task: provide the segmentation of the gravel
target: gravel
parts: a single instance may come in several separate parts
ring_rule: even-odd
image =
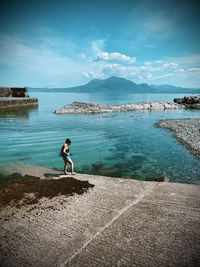
[[[166,120],[160,121],[155,125],[158,127],[166,128],[173,132],[179,141],[183,144],[184,144],[187,149],[194,155],[198,158],[200,158],[200,119],[182,119],[180,120]]]

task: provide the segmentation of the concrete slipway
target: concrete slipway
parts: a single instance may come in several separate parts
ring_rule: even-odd
[[[88,175],[77,174],[75,179],[87,180],[95,186],[82,195],[74,195],[67,198],[63,196],[55,197],[51,200],[43,198],[40,203],[22,207],[18,209],[13,207],[5,208],[0,211],[1,224],[0,237],[0,265],[4,267],[21,266],[47,267],[56,266],[137,266],[200,266],[200,186],[171,183],[146,182]],[[59,174],[55,171],[41,168],[28,168],[23,172],[42,177],[46,173]]]

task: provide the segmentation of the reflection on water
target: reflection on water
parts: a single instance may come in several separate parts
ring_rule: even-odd
[[[27,118],[28,120],[30,113],[35,112],[38,110],[38,106],[31,106],[31,107],[29,106],[25,107],[27,106],[23,106],[21,107],[15,107],[7,109],[0,109],[0,120],[1,118],[10,117]]]

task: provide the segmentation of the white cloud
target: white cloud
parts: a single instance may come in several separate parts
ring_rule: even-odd
[[[89,73],[84,72],[82,75],[82,77],[86,78],[87,79],[98,79],[96,78],[103,79],[104,77],[104,75],[102,73],[98,72],[87,72]]]
[[[200,68],[190,68],[187,70],[194,72],[200,72]]]
[[[183,68],[177,63],[173,61],[156,60],[150,62],[146,62],[142,64],[132,65],[128,65],[122,62],[118,63],[114,62],[115,63],[109,62],[105,60],[102,64],[98,66],[98,69],[96,69],[95,75],[93,74],[86,76],[91,78],[94,77],[98,77],[103,78],[111,76],[117,76],[127,78],[132,80],[137,83],[138,82],[146,82],[157,81],[166,83],[170,83],[172,81],[186,79],[191,75],[199,76],[200,72],[200,68]]]
[[[171,62],[173,63],[167,63],[163,64],[163,68],[168,68],[177,69],[179,66],[179,64],[175,63]]]
[[[91,43],[91,46],[94,58],[94,61],[101,61],[116,62],[129,63],[127,64],[135,63],[136,61],[136,57],[132,57],[118,52],[110,52],[104,51],[105,49],[105,40],[96,40]]]
[[[95,61],[106,61],[117,62],[130,63],[128,64],[135,63],[136,61],[136,57],[132,57],[122,54],[118,52],[114,52],[110,53],[106,52],[99,52],[97,55],[97,59],[96,57]]]
[[[171,73],[166,73],[168,74],[164,74],[156,76],[152,76],[150,80],[162,80],[162,79],[171,77],[175,74]]]

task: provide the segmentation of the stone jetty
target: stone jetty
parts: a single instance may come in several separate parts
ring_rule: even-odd
[[[38,104],[38,99],[36,98],[29,97],[28,92],[28,88],[26,87],[0,87],[0,109],[7,109],[19,107],[33,106],[37,106]]]
[[[22,107],[37,106],[38,104],[38,99],[36,98],[19,98],[21,97],[13,98],[15,97],[9,98],[1,98],[0,96],[0,109],[7,109],[19,107],[19,108]]]
[[[116,105],[105,105],[88,103],[80,102],[73,102],[72,104],[68,104],[63,107],[58,109],[53,112],[56,114],[97,114],[101,113],[120,112],[127,112],[139,110],[148,110],[159,109],[163,110],[170,109],[180,109],[186,107],[183,105],[172,102],[149,102],[135,103]]]

